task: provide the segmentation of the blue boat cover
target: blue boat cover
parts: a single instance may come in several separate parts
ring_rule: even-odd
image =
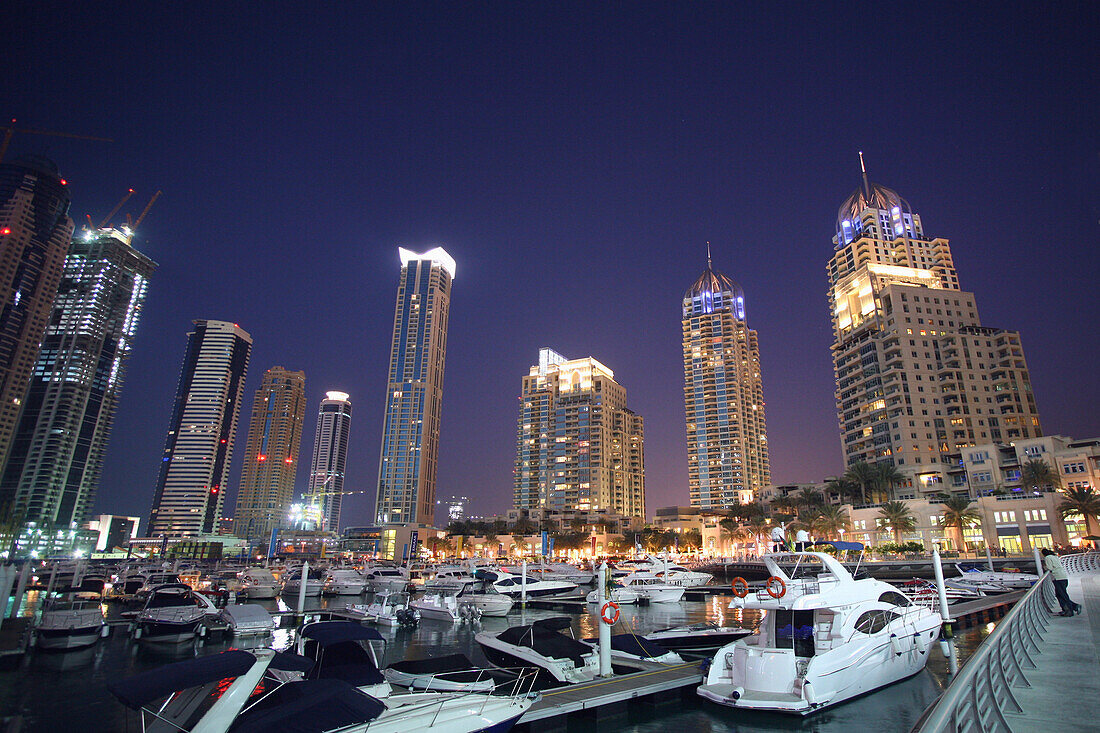
[[[386,709],[383,703],[340,680],[323,679],[294,682],[283,685],[254,707],[239,716],[229,730],[233,733],[313,733],[341,728],[374,720]]]
[[[473,670],[477,670],[475,666],[464,654],[452,654],[438,657],[414,660],[405,660],[389,665],[389,668],[403,673],[417,675]]]
[[[572,619],[568,617],[552,617],[550,618],[537,620],[532,623],[532,627],[536,627],[543,629],[558,631],[570,628],[572,624]]]
[[[835,549],[841,551],[861,551],[865,549],[864,544],[857,542],[829,541],[820,541],[812,543],[812,546],[816,546],[820,545],[831,546]]]
[[[315,662],[307,657],[290,652],[276,652],[270,665],[269,668],[283,671],[308,673],[313,667]]]
[[[125,679],[108,681],[107,688],[118,700],[131,709],[138,710],[144,705],[178,691],[241,675],[248,671],[256,661],[256,657],[246,651],[234,650],[171,664]]]
[[[377,630],[363,626],[351,621],[322,621],[305,625],[300,632],[302,637],[315,641],[322,647],[342,642],[363,640],[372,641],[383,641],[384,639]]]
[[[611,649],[642,657],[657,657],[669,653],[669,650],[654,642],[634,634],[621,634],[611,636]]]

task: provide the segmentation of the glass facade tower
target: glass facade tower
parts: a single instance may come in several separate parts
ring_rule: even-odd
[[[321,525],[319,529],[338,532],[340,527],[342,500],[352,414],[351,400],[346,392],[329,391],[321,402],[316,426],[307,502],[319,510]]]
[[[455,261],[442,247],[423,253],[400,249],[401,272],[396,301],[393,338],[391,347],[376,502],[376,520],[380,523],[418,523],[430,525],[434,519],[443,379],[452,281],[455,275]]]

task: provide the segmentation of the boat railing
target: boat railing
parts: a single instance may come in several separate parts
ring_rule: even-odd
[[[448,701],[453,700],[457,697],[469,697],[477,695],[483,697],[478,714],[483,714],[484,710],[490,699],[508,698],[512,704],[532,696],[534,686],[538,676],[538,670],[522,668],[513,668],[517,673],[516,679],[498,683],[491,690],[481,691],[474,690],[454,695],[447,695],[438,702],[428,703],[438,705],[429,727],[433,727],[439,715]],[[496,695],[498,689],[512,686],[506,695]],[[503,669],[499,671],[514,671],[510,669]],[[479,670],[487,674],[489,670]],[[433,677],[447,673],[438,673]],[[480,673],[477,681],[481,680]]]
[[[985,733],[1012,733],[1004,714],[1024,712],[1012,692],[1013,687],[1029,686],[1025,671],[1036,668],[1033,657],[1041,651],[1039,644],[1053,614],[1056,603],[1052,577],[1049,571],[1028,590],[999,623],[950,683],[938,700],[922,716],[911,733],[981,730]]]

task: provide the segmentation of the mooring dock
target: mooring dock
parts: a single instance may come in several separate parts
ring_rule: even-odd
[[[560,726],[565,726],[570,716],[616,716],[626,712],[621,704],[639,698],[665,699],[693,691],[704,679],[699,660],[682,664],[670,666],[649,663],[636,672],[544,691],[541,697],[519,721],[520,726],[538,722],[540,731]]]

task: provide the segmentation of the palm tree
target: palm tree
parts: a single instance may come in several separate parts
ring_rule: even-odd
[[[770,530],[770,525],[761,517],[754,517],[747,522],[744,527],[751,535],[755,543],[759,545],[760,536],[767,536]]]
[[[877,470],[870,464],[864,461],[860,461],[850,465],[842,478],[845,481],[855,485],[859,488],[859,496],[861,503],[867,504],[868,500],[868,488],[874,485],[878,475]]]
[[[839,506],[831,505],[821,506],[812,524],[814,532],[830,539],[839,535],[841,529],[847,529],[850,525],[850,520],[846,511]]]
[[[973,506],[973,502],[967,497],[956,495],[949,496],[942,499],[943,515],[943,526],[953,528],[957,531],[958,547],[961,551],[966,549],[963,533],[965,528],[980,523],[982,516],[980,512]]]
[[[859,486],[843,478],[838,478],[827,482],[824,490],[827,495],[834,494],[838,495],[842,501],[849,498],[858,498],[860,494]]]
[[[908,505],[902,501],[887,501],[880,506],[879,523],[891,528],[893,533],[895,542],[900,544],[902,532],[911,532],[916,526],[916,518],[910,511]]]
[[[795,499],[798,504],[808,509],[824,504],[824,496],[818,491],[812,488],[807,487],[802,489],[798,494]]]
[[[773,499],[770,503],[773,512],[783,514],[792,514],[797,507],[796,500],[789,496],[780,496]]]
[[[1061,488],[1061,483],[1059,475],[1050,465],[1040,458],[1032,458],[1025,462],[1021,469],[1021,483],[1023,487],[1031,489],[1053,491]]]
[[[525,554],[529,548],[529,544],[523,536],[519,535],[514,535],[512,538],[512,542],[513,546],[519,548],[521,554]]]
[[[487,550],[491,547],[494,557],[499,549],[499,536],[491,529],[486,531],[484,535],[486,548]]]
[[[1100,534],[1100,530],[1095,529],[1097,517],[1100,516],[1100,495],[1090,487],[1085,488],[1071,487],[1064,490],[1065,499],[1059,504],[1058,509],[1063,518],[1074,515],[1080,515],[1085,518],[1088,535],[1095,536]]]
[[[893,463],[887,463],[883,462],[875,465],[876,478],[875,483],[876,489],[880,492],[884,501],[893,495],[893,489],[906,478],[904,474],[900,472]]]
[[[433,556],[441,552],[448,554],[453,551],[453,544],[444,538],[436,536],[428,538],[425,543],[428,549],[432,552]]]
[[[533,534],[537,529],[536,524],[528,518],[524,517],[520,517],[513,525],[511,530],[518,535],[526,535]]]

